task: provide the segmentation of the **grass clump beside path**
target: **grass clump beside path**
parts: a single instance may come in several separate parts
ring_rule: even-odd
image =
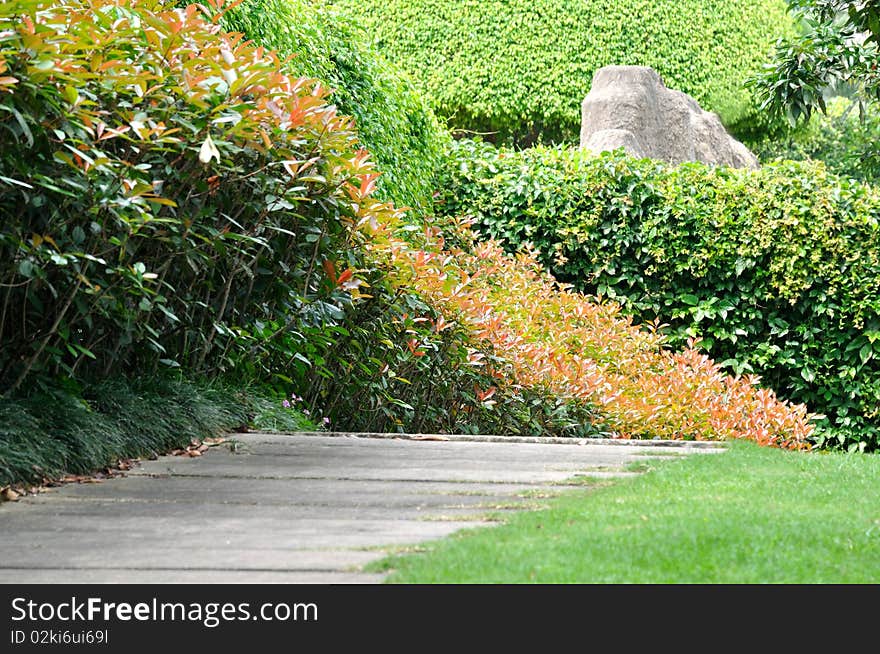
[[[264,389],[230,391],[221,384],[173,378],[151,378],[127,380],[121,379],[98,382],[81,390],[48,385],[35,387],[11,397],[0,397],[0,487],[11,484],[37,483],[66,474],[86,474],[114,465],[122,459],[157,455],[243,425],[266,429],[319,429],[295,410],[280,410],[280,402]]]
[[[384,559],[377,567],[393,571],[390,582],[428,583],[879,583],[880,575],[880,455],[787,452],[734,441],[726,453],[652,461],[649,473],[589,491],[574,491],[552,501],[548,510],[516,514],[502,526],[465,531],[430,546],[427,553]]]

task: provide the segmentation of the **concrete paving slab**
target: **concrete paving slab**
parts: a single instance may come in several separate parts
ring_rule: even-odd
[[[383,575],[358,572],[307,571],[219,570],[190,570],[174,569],[164,570],[114,569],[35,568],[31,569],[0,569],[0,584],[22,583],[22,579],[27,579],[27,583],[42,584],[177,584],[200,583],[225,584],[332,584],[341,585],[382,583]]]
[[[0,533],[0,550],[4,551],[4,564],[13,557],[22,532],[32,534],[36,541],[28,548],[20,548],[25,553],[38,549],[49,551],[65,547],[65,542],[75,538],[81,549],[99,548],[111,539],[114,544],[129,547],[142,543],[157,547],[166,542],[169,535],[173,534],[175,547],[197,549],[209,548],[218,544],[234,549],[300,549],[346,547],[364,547],[378,544],[385,533],[393,536],[396,542],[407,542],[407,538],[417,538],[422,534],[429,539],[445,536],[452,528],[474,522],[475,511],[445,509],[441,512],[404,520],[395,516],[382,519],[354,518],[301,518],[284,522],[276,520],[230,520],[210,518],[210,522],[160,519],[122,519],[115,515],[107,516],[74,517],[53,520],[37,525],[23,521],[12,522],[9,532]],[[431,521],[432,515],[447,518],[444,522]],[[452,522],[456,515],[462,515],[461,523]]]
[[[294,571],[317,572],[322,571],[339,572],[356,571],[360,566],[384,556],[381,551],[358,550],[354,548],[337,550],[330,549],[316,550],[289,549],[279,546],[258,548],[243,548],[220,541],[193,547],[185,541],[172,547],[155,539],[122,539],[118,548],[109,556],[105,552],[95,549],[96,538],[83,538],[79,548],[62,562],[67,569],[115,570],[130,569],[244,571]],[[47,554],[58,550],[60,543],[58,539],[49,539],[27,550],[6,551],[2,570],[52,568],[59,567],[59,562],[45,559]]]
[[[350,498],[349,502],[319,500],[311,504],[303,497],[292,498],[291,504],[222,503],[171,501],[152,502],[145,499],[124,502],[123,508],[118,501],[95,499],[75,501],[48,501],[34,502],[29,510],[10,516],[4,524],[12,531],[17,528],[30,528],[42,521],[51,520],[54,525],[68,521],[73,529],[81,528],[90,520],[100,523],[87,528],[108,529],[130,528],[139,522],[160,519],[190,524],[194,515],[212,515],[215,523],[219,520],[245,520],[251,522],[270,520],[283,524],[294,520],[326,518],[330,507],[334,517],[345,519],[421,519],[424,514],[458,509],[472,513],[500,504],[526,505],[532,502],[528,497],[497,495],[454,495],[444,494],[426,495],[408,494],[383,501],[380,497],[366,504],[361,498]],[[117,520],[107,521],[106,515],[118,514]]]
[[[511,505],[534,506],[522,493],[536,490],[557,491],[574,478],[625,475],[624,466],[663,450],[680,454],[720,452],[716,445],[656,446],[654,442],[581,442],[573,440],[488,437],[444,437],[443,441],[373,434],[365,436],[315,434],[235,434],[235,447],[216,446],[200,457],[165,457],[143,462],[128,475],[95,484],[71,484],[0,506],[0,583],[376,583],[382,576],[362,573],[360,567],[385,555],[390,548],[440,538],[464,528],[488,524],[479,518]]]

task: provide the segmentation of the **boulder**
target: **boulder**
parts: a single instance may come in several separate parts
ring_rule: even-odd
[[[741,143],[728,134],[717,115],[702,109],[694,98],[682,92],[667,88],[658,74],[652,68],[637,66],[606,66],[594,72],[591,90],[583,101],[580,146],[597,153],[622,148],[630,155],[641,158],[651,158],[675,164],[698,161],[711,165],[756,169],[759,165],[757,158]]]

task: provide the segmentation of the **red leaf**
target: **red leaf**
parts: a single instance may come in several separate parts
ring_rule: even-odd
[[[328,276],[335,285],[337,282],[336,271],[335,266],[333,262],[327,259],[325,259],[322,264],[325,271]]]

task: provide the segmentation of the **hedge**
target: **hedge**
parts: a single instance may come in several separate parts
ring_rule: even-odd
[[[578,136],[581,102],[590,88],[593,72],[606,64],[633,64],[653,66],[669,86],[694,96],[704,108],[718,112],[727,126],[746,133],[763,120],[743,82],[767,60],[775,40],[793,28],[783,0],[637,0],[613,3],[590,0],[458,0],[450,3],[427,0],[332,0],[334,4],[364,25],[379,49],[413,76],[439,116],[449,118],[452,127],[464,130],[497,133],[497,139],[519,143],[572,141]]]
[[[587,292],[615,300],[640,323],[661,321],[673,347],[698,336],[709,354],[730,372],[758,375],[782,397],[802,403],[823,416],[817,438],[820,443],[877,450],[880,439],[880,189],[834,176],[819,162],[777,162],[756,171],[712,169],[696,163],[673,168],[648,160],[632,160],[619,152],[593,157],[583,151],[543,148],[513,152],[466,140],[455,146],[437,211],[448,216],[469,216],[484,235],[502,240],[511,251],[530,243],[538,250],[540,260],[561,280]]]
[[[433,330],[437,311],[409,289],[395,287],[364,252],[364,227],[400,213],[372,197],[378,174],[350,119],[327,102],[329,90],[311,79],[288,76],[278,56],[217,28],[212,10],[195,4],[179,10],[163,0],[12,0],[0,3],[0,340],[0,393],[18,402],[59,383],[90,388],[119,375],[150,376],[172,368],[194,378],[230,376],[240,384],[266,382],[306,399],[305,407],[342,429],[594,434],[589,403],[571,403],[561,411],[541,390],[522,390],[470,364],[469,356],[483,346],[461,327]],[[496,399],[510,409],[497,412],[477,398],[473,389],[499,386]]]
[[[377,196],[420,210],[429,205],[434,173],[439,162],[439,156],[450,137],[402,70],[387,61],[367,44],[367,35],[357,22],[342,15],[324,3],[311,0],[246,0],[228,13],[223,22],[227,29],[241,32],[259,44],[293,57],[287,66],[293,75],[319,78],[334,91],[331,99],[342,113],[354,116],[361,143],[368,149],[382,174],[378,181]]]

